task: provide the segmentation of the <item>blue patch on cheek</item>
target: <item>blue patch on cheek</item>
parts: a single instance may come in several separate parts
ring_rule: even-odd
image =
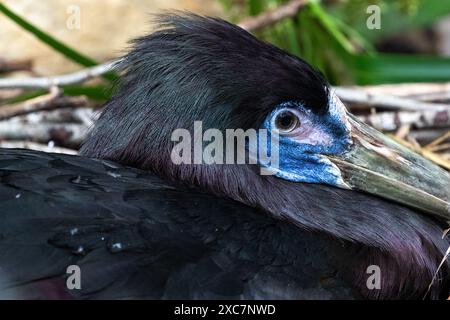
[[[279,141],[279,157],[278,168],[274,168],[275,175],[286,180],[297,182],[314,183],[322,183],[337,186],[342,186],[343,181],[339,171],[324,155],[338,155],[345,151],[349,145],[349,133],[345,125],[342,120],[329,114],[320,116],[310,113],[306,114],[317,129],[329,135],[332,139],[331,143],[326,145],[318,144],[313,145],[299,142],[292,139],[286,136],[280,136]],[[276,110],[266,120],[263,125],[265,129],[271,130],[272,118]],[[289,105],[284,104],[279,108],[294,107],[305,110],[300,104],[289,103]],[[270,168],[272,165],[260,164]]]
[[[320,156],[320,153],[310,153],[303,148],[291,140],[283,141],[284,137],[280,139],[279,154],[279,170],[274,174],[277,176],[290,181],[310,183],[323,183],[335,186],[341,185],[341,181],[342,179],[339,172],[336,167],[334,167],[330,161],[325,158]]]

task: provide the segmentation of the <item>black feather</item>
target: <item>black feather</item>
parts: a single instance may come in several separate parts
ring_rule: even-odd
[[[1,167],[0,254],[0,298],[170,298],[268,298],[309,299],[354,298],[358,296],[343,279],[334,260],[339,253],[341,245],[327,237],[300,231],[289,223],[278,221],[237,202],[182,188],[136,169],[126,168],[109,162],[78,157],[21,150],[0,150],[0,159],[13,160],[14,166]],[[66,267],[75,264],[81,268],[81,290],[68,290],[66,286]],[[120,244],[120,251],[113,245]]]

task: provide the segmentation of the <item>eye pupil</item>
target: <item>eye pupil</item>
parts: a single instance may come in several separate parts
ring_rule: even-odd
[[[275,120],[275,125],[278,130],[285,132],[289,132],[293,130],[298,127],[299,123],[298,117],[292,112],[288,111],[283,111],[279,114],[278,114]]]
[[[279,119],[278,124],[283,128],[289,128],[292,124],[294,121],[293,117],[290,115],[286,113],[283,114],[283,115],[279,117]]]

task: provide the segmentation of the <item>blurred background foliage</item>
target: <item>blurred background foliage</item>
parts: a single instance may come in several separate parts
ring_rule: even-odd
[[[432,0],[310,0],[305,8],[292,18],[284,20],[255,33],[259,38],[272,43],[308,61],[322,71],[333,84],[369,84],[415,82],[450,81],[450,58],[427,52],[396,52],[395,41],[401,41],[403,33],[409,30],[425,29],[438,20],[450,14],[450,1]],[[55,37],[29,22],[26,17],[18,15],[5,4],[0,1],[0,12],[44,43],[81,66],[92,66],[98,62],[79,51],[75,46],[71,47]],[[289,0],[209,0],[220,3],[224,18],[236,23],[284,4]],[[94,86],[75,86],[64,89],[67,94],[83,94],[95,99],[103,100],[109,93],[103,85]],[[377,5],[381,10],[381,28],[372,30],[367,27],[366,22],[369,15],[367,8],[371,5]],[[116,77],[109,73],[105,78],[110,81]],[[26,96],[15,98],[17,100],[29,98],[30,92]],[[386,45],[386,39],[395,36],[391,42]],[[43,92],[30,93],[38,96]]]
[[[445,81],[450,79],[450,58],[419,54],[411,55],[382,53],[377,50],[377,44],[380,40],[409,29],[426,27],[441,18],[450,14],[450,1],[431,0],[336,0],[334,1],[309,1],[309,5],[295,17],[281,22],[274,26],[257,33],[259,37],[303,58],[324,72],[333,84],[370,84],[412,82]],[[287,0],[220,0],[231,16],[231,20],[236,22],[244,19],[246,15],[252,16],[287,2]],[[366,24],[368,16],[367,9],[371,5],[378,5],[381,10],[381,29],[369,29]]]

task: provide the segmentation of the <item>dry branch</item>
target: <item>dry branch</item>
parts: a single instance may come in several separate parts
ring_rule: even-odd
[[[450,162],[445,159],[442,155],[430,150],[430,149],[423,147],[420,146],[415,139],[402,139],[395,136],[392,136],[392,138],[401,144],[414,151],[420,154],[425,158],[448,170],[450,170]]]
[[[41,111],[34,113],[19,116],[6,120],[0,121],[0,139],[4,139],[16,141],[29,140],[45,144],[51,141],[56,141],[59,145],[72,146],[77,146],[83,141],[90,127],[98,116],[98,112],[91,108],[79,108],[77,109],[67,108],[48,111]]]
[[[425,148],[430,149],[432,149],[440,145],[447,140],[450,139],[450,131],[445,134],[437,138],[425,146]]]
[[[78,152],[75,150],[67,148],[50,145],[47,145],[33,142],[29,141],[0,141],[0,147],[3,148],[21,148],[34,150],[46,152],[51,153],[59,153],[76,155]]]
[[[0,89],[11,89],[15,88],[28,89],[49,89],[56,86],[57,87],[82,83],[88,80],[102,75],[112,70],[116,64],[120,62],[120,59],[111,61],[89,68],[84,69],[76,72],[60,76],[46,77],[39,77],[20,79],[0,79]]]
[[[411,126],[417,129],[450,127],[450,110],[446,111],[430,111],[415,112],[401,111],[403,112],[381,112],[357,116],[364,122],[382,131],[392,131],[397,130],[401,127],[407,125]]]
[[[2,101],[16,97],[23,93],[23,90],[19,89],[3,89],[2,91],[0,87],[0,106],[2,102]]]
[[[423,102],[412,99],[393,96],[376,94],[373,94],[359,88],[340,87],[336,87],[335,92],[343,102],[350,104],[363,105],[366,107],[377,107],[394,110],[415,111],[445,111],[450,112],[450,105]]]
[[[357,87],[369,93],[376,95],[384,95],[399,96],[408,97],[424,95],[429,94],[433,94],[441,93],[450,92],[450,83],[417,83],[395,84],[390,84],[369,86]]]
[[[450,83],[409,83],[405,84],[390,84],[370,86],[362,86],[357,88],[373,95],[384,95],[402,97],[422,101],[432,102],[435,101],[450,101]]]
[[[445,144],[436,145],[438,146],[429,147],[429,150],[436,152],[444,151],[449,150],[450,150],[450,143],[443,143]],[[450,134],[450,131],[449,132]]]
[[[71,108],[61,108],[59,109],[52,110],[46,111],[40,111],[23,115],[17,116],[13,118],[2,121],[18,122],[24,125],[28,124],[45,123],[55,124],[56,123],[69,123],[82,124],[90,128],[98,117],[99,113],[92,108],[79,108],[75,109]]]
[[[64,123],[40,123],[26,124],[16,121],[0,121],[0,138],[4,140],[28,140],[41,143],[47,143],[50,141],[54,141],[59,145],[79,145],[85,138],[88,131],[88,127],[82,124]]]
[[[450,101],[450,91],[446,91],[444,92],[434,92],[419,94],[412,94],[408,96],[409,98],[421,101],[428,102],[441,102],[445,101],[446,103]]]
[[[46,95],[37,97],[20,103],[8,105],[4,105],[0,107],[0,120],[7,119],[16,116],[31,113],[38,111],[46,110],[50,110],[58,108],[66,108],[68,107],[75,108],[87,106],[88,102],[87,98],[83,96],[72,97],[64,96],[61,91],[57,89],[53,89],[50,93]]]
[[[9,61],[2,59],[0,59],[0,73],[4,73],[18,71],[30,71],[32,66],[32,64],[30,60],[25,60]]]
[[[274,24],[282,20],[296,16],[300,10],[306,6],[308,2],[307,0],[293,0],[283,5],[268,11],[264,12],[259,15],[247,19],[238,24],[240,27],[250,32],[252,32]]]
[[[412,130],[408,135],[408,136],[422,143],[422,144],[426,144],[431,142],[440,136],[446,133],[449,129],[447,128],[432,128],[434,129],[430,129]]]

